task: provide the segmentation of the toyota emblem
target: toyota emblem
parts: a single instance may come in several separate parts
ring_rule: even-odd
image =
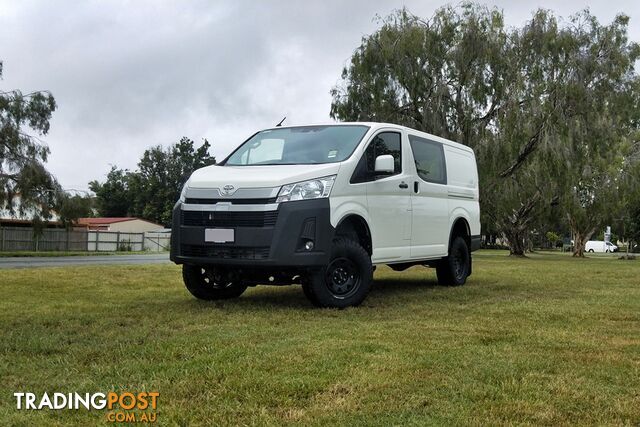
[[[222,189],[221,195],[228,196],[234,193],[235,188],[233,185],[227,184]]]

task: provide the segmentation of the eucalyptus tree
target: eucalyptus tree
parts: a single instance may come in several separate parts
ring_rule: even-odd
[[[343,120],[389,121],[433,133],[473,146],[479,134],[489,127],[504,98],[506,74],[508,70],[508,45],[502,12],[467,3],[459,8],[446,7],[439,9],[427,22],[402,9],[382,20],[382,26],[377,32],[364,38],[342,73],[342,84],[332,89],[331,117]]]
[[[43,220],[49,219],[61,190],[55,179],[46,169],[44,165],[50,152],[48,146],[38,137],[48,134],[51,117],[56,108],[54,97],[48,91],[37,91],[25,94],[18,90],[0,90],[0,207],[7,206],[11,212],[28,213],[34,216],[34,221],[37,225]],[[20,205],[14,206],[14,200],[15,195],[20,195]],[[0,81],[2,78],[3,64],[0,60]]]
[[[506,158],[516,159],[498,174],[499,178],[511,176],[519,184],[510,191],[521,193],[521,208],[505,218],[512,222],[502,228],[513,246],[525,236],[508,237],[529,225],[536,200],[541,200],[540,209],[551,210],[564,216],[574,238],[574,256],[584,256],[584,244],[614,216],[622,204],[618,194],[629,181],[626,176],[633,163],[628,151],[637,125],[638,103],[638,77],[633,67],[640,54],[638,45],[627,40],[628,17],[619,14],[610,25],[602,25],[586,10],[571,17],[567,25],[560,26],[556,18],[549,11],[539,10],[523,28],[512,32],[515,78],[510,87],[513,98],[498,118],[497,135],[498,143],[484,151],[495,162],[501,160],[501,151],[507,151]],[[503,204],[511,186],[498,181],[497,204]],[[506,216],[497,215],[497,221]],[[515,147],[519,151],[509,153]],[[519,228],[515,224],[526,224]]]
[[[566,81],[574,71],[572,67],[576,43],[571,31],[559,25],[556,17],[549,11],[540,9],[520,28],[512,29],[509,35],[508,94],[496,116],[494,131],[492,137],[482,139],[477,149],[482,177],[482,206],[484,213],[507,237],[512,255],[523,256],[526,249],[525,243],[534,227],[543,228],[543,221],[560,213],[559,203],[565,187],[558,177],[566,167],[565,140],[558,130],[566,120],[567,111]]]
[[[556,145],[552,151],[564,164],[556,178],[560,188],[560,205],[565,214],[574,238],[574,256],[584,256],[584,244],[599,230],[604,230],[605,225],[619,215],[623,202],[621,197],[626,185],[634,185],[629,176],[636,164],[632,151],[638,124],[637,119],[640,94],[637,75],[633,66],[640,57],[640,46],[629,41],[627,36],[629,17],[618,15],[610,25],[602,25],[586,11],[571,18],[571,24],[565,28],[570,42],[570,55],[566,58],[568,72],[560,89],[562,119],[555,123],[554,130]]]

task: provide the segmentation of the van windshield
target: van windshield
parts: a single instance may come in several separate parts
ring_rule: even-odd
[[[268,165],[303,164],[317,164],[341,162],[351,155],[368,130],[369,126],[359,125],[330,125],[326,126],[313,126],[269,129],[259,132],[245,142],[229,156],[224,165],[229,166]]]

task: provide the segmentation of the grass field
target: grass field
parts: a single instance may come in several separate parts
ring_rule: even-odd
[[[434,271],[415,267],[401,274],[384,267],[377,269],[375,286],[364,306],[340,311],[311,309],[298,287],[261,287],[250,289],[239,300],[207,303],[195,300],[183,288],[178,267],[170,265],[88,267],[15,270],[0,270],[0,425],[105,424],[105,411],[17,411],[13,395],[14,391],[55,392],[159,391],[158,422],[162,425],[248,425],[315,424],[319,425],[532,424],[640,424],[640,261],[621,261],[613,257],[577,259],[551,253],[513,260],[501,252],[483,252],[474,256],[474,273],[465,287],[449,288],[436,286]]]

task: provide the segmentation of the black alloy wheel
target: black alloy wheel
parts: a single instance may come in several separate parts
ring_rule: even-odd
[[[373,272],[370,255],[358,242],[348,238],[339,237],[334,240],[328,265],[310,272],[303,281],[303,290],[308,299],[315,305],[320,307],[343,308],[351,306],[356,306],[362,303],[371,289]]]
[[[246,290],[247,285],[238,280],[232,280],[225,271],[212,267],[207,267],[188,265],[183,265],[183,278],[185,285],[190,293],[198,299],[209,300],[229,299],[238,297]]]
[[[357,267],[353,261],[347,258],[341,257],[333,260],[327,268],[325,275],[325,282],[330,292],[337,298],[342,299],[350,297],[357,292],[361,282],[359,271]]]

